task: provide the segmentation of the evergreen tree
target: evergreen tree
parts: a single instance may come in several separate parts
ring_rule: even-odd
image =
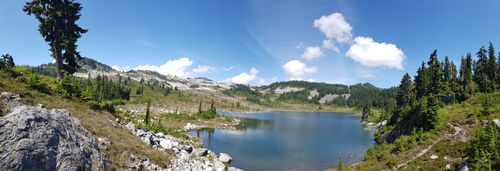
[[[430,81],[429,78],[428,72],[424,62],[422,62],[421,67],[418,69],[417,74],[415,77],[415,86],[417,100],[424,96],[428,94],[428,89]]]
[[[202,100],[200,100],[198,108],[198,114],[201,114],[202,112]]]
[[[495,50],[492,43],[490,41],[489,45],[488,52],[489,59],[488,57],[487,72],[488,78],[491,82],[488,89],[490,90],[494,90],[498,85],[495,84],[497,84],[496,81],[500,75],[498,67],[497,60],[495,54]]]
[[[367,104],[363,107],[362,114],[361,122],[362,121],[364,121],[368,119],[371,114],[371,106]]]
[[[147,102],[146,107],[146,112],[144,120],[144,122],[147,126],[148,125],[150,124],[150,108],[151,102]]]
[[[470,53],[468,53],[465,59],[462,57],[458,80],[459,82],[459,101],[463,101],[468,99],[474,92],[473,80],[472,75],[472,62],[473,64],[472,58]]]
[[[342,171],[343,169],[343,158],[342,154],[340,154],[337,165],[337,171]]]
[[[211,113],[215,113],[214,114],[216,113],[216,109],[215,104],[213,99],[212,98],[211,103],[210,109]]]
[[[429,94],[436,95],[440,96],[443,88],[442,77],[442,72],[439,60],[437,54],[437,50],[435,50],[431,55],[429,61],[428,60],[429,71],[428,69],[430,79],[429,92]]]
[[[14,60],[12,56],[8,54],[4,54],[3,56],[2,54],[2,57],[3,61],[2,59],[3,65],[4,67],[9,69],[14,67],[15,65]]]
[[[448,56],[446,56],[444,61],[443,64],[443,87],[442,92],[443,90],[444,95],[449,96],[451,95],[451,86],[450,86],[452,79],[452,67],[450,62],[448,58]]]
[[[457,98],[457,93],[460,91],[459,84],[457,76],[457,69],[455,64],[453,63],[455,62],[451,62],[451,77],[449,83],[450,93],[452,97],[453,100],[456,100]]]
[[[396,110],[395,114],[391,117],[391,123],[396,123],[400,121],[404,116],[403,115],[407,113],[414,100],[415,96],[414,87],[411,78],[407,72],[403,77],[399,86],[396,98]]]
[[[70,73],[74,72],[77,66],[76,59],[82,58],[76,50],[77,46],[76,43],[78,38],[80,38],[82,34],[88,32],[76,24],[76,22],[80,17],[81,4],[73,1],[74,0],[33,0],[26,3],[23,9],[28,15],[34,15],[39,22],[39,31],[42,36],[49,45],[53,57],[56,61],[56,69],[57,77],[60,81],[64,76],[62,72],[63,69]]]
[[[484,47],[481,47],[479,51],[476,54],[478,58],[478,60],[475,64],[474,73],[473,77],[475,82],[477,83],[480,92],[487,92],[491,91],[490,86],[491,88],[491,81],[489,80],[488,73],[488,59],[486,53],[487,53]]]

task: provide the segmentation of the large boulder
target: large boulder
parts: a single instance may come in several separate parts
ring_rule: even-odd
[[[84,129],[79,120],[69,116],[68,110],[60,109],[55,109],[49,110],[39,107],[21,105],[14,108],[5,116],[0,118],[0,170],[104,170],[104,163],[96,142],[89,132]]]
[[[232,158],[229,154],[224,153],[220,153],[219,157],[217,158],[222,162],[227,163],[231,162]]]

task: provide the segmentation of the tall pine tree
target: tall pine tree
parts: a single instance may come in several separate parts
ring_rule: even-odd
[[[428,94],[428,92],[429,82],[430,82],[428,74],[427,69],[424,62],[422,62],[421,67],[418,69],[417,74],[415,77],[415,86],[417,100],[424,96]]]
[[[74,0],[33,0],[28,2],[27,2],[23,9],[28,15],[34,15],[39,22],[39,31],[45,41],[49,44],[52,55],[56,62],[56,71],[58,79],[62,79],[64,75],[63,75],[62,70],[64,69],[70,73],[74,72],[76,67],[77,67],[76,58],[80,58],[79,54],[76,50],[77,46],[76,43],[77,39],[81,37],[82,34],[88,32],[76,24],[76,22],[80,17],[80,11],[82,8],[80,3],[74,2]]]
[[[429,90],[429,94],[434,95],[440,96],[442,93],[443,86],[442,85],[442,72],[439,60],[437,54],[437,50],[435,50],[431,55],[429,60],[428,62],[429,68],[428,72],[429,72],[430,81]]]
[[[459,101],[463,101],[468,99],[474,92],[474,85],[472,75],[472,65],[473,63],[472,58],[470,53],[468,53],[465,59],[462,57],[458,80],[459,82]]]
[[[396,98],[396,109],[395,113],[391,118],[391,123],[397,123],[403,119],[405,114],[411,109],[411,106],[414,101],[415,97],[414,96],[414,87],[411,78],[407,72],[403,77],[398,88],[398,90]]]
[[[477,83],[479,90],[479,91],[484,92],[488,92],[492,89],[490,89],[491,85],[491,82],[488,77],[488,61],[487,52],[485,48],[483,47],[482,46],[476,54],[478,58],[478,60],[475,64],[473,77],[475,82]]]
[[[494,90],[499,85],[495,85],[497,84],[496,81],[498,79],[500,70],[498,70],[497,61],[495,54],[495,50],[492,43],[490,41],[488,51],[488,58],[487,71],[488,79],[489,79],[491,83],[489,85],[488,89],[490,90]]]

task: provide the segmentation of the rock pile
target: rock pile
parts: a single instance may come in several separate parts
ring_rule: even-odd
[[[227,169],[224,163],[229,163],[233,158],[227,154],[222,153],[218,156],[213,152],[205,148],[195,148],[189,144],[195,143],[193,142],[173,137],[169,135],[165,135],[162,133],[155,133],[143,128],[139,129],[135,129],[135,126],[131,123],[129,123],[124,126],[131,130],[133,134],[139,137],[146,143],[156,149],[164,151],[170,150],[174,152],[176,156],[175,158],[171,160],[171,165],[166,168],[161,168],[155,165],[151,167],[150,161],[144,160],[148,162],[144,166],[149,170],[165,170],[169,171],[202,170],[208,170],[223,171]],[[241,170],[233,167],[229,167],[228,170],[236,171]]]

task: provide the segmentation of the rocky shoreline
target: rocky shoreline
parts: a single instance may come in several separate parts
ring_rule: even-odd
[[[175,171],[197,170],[222,171],[226,170],[231,171],[240,171],[242,170],[234,167],[229,167],[229,163],[232,161],[232,157],[228,154],[224,153],[216,154],[211,150],[204,148],[197,148],[192,146],[195,142],[188,140],[181,139],[161,133],[156,133],[144,128],[136,129],[134,123],[121,124],[121,126],[131,131],[135,135],[139,137],[147,144],[153,148],[162,151],[173,151],[175,154],[175,158],[170,161],[171,164],[166,168],[162,168],[152,163],[147,159],[138,159],[128,168],[132,170],[141,168],[145,168],[148,170]],[[199,126],[189,123],[184,127],[183,131],[188,131],[188,130],[204,128],[203,126]]]

